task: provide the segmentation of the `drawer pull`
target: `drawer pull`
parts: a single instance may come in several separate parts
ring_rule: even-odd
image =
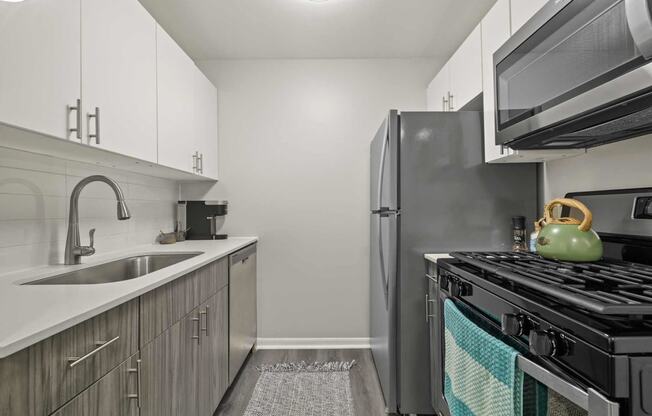
[[[137,379],[137,384],[136,389],[138,391],[134,394],[128,394],[128,399],[137,399],[137,406],[140,410],[141,406],[141,374],[142,360],[137,358],[137,368],[128,368],[128,373],[136,373]]]
[[[203,314],[205,317],[205,326],[201,327],[201,332],[204,332],[205,335],[208,336],[209,316],[208,311],[209,313],[209,306],[207,305],[204,311],[200,311],[200,318]]]
[[[200,317],[194,317],[190,320],[197,323],[197,335],[194,335],[194,331],[193,330],[193,334],[191,337],[191,339],[195,339],[197,340],[197,344],[200,344],[201,325],[200,322],[201,321]]]
[[[93,356],[109,346],[118,340],[119,340],[120,336],[116,336],[116,337],[108,341],[99,341],[95,343],[98,347],[85,355],[81,357],[68,357],[67,360],[70,364],[69,363],[69,368],[73,368],[80,364],[89,358]]]

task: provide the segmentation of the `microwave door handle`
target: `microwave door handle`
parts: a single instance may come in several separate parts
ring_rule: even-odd
[[[537,364],[529,360],[523,356],[517,356],[517,362],[518,368],[542,384],[558,393],[581,408],[588,411],[588,416],[619,416],[619,403],[611,401],[595,390],[590,388],[585,391]]]
[[[626,14],[628,26],[634,41],[638,49],[644,58],[648,59],[652,58],[652,16],[648,4],[648,0],[625,0]]]

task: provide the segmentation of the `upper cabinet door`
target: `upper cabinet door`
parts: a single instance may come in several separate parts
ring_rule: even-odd
[[[216,88],[199,69],[196,69],[195,76],[195,110],[196,144],[197,148],[200,153],[200,174],[206,177],[214,179],[218,179],[218,115],[217,92]]]
[[[156,162],[157,135],[156,92],[156,23],[137,0],[82,0],[82,101],[85,129],[83,142],[122,154],[149,161]]]
[[[68,111],[68,106],[74,106],[80,97],[80,0],[32,0],[18,3],[0,2],[0,122],[24,128],[64,139],[76,137],[68,130],[75,127],[76,115],[74,111]]]
[[[504,156],[509,150],[495,144],[495,97],[493,55],[497,49],[505,43],[510,37],[510,0],[499,0],[481,21],[482,31],[483,104],[484,121],[485,162],[489,162]]]
[[[449,111],[448,99],[450,92],[450,77],[449,64],[446,63],[428,86],[427,93],[427,111]]]
[[[544,6],[547,0],[511,0],[511,32],[512,34],[519,30],[532,16]]]
[[[195,172],[196,161],[193,155],[200,150],[196,147],[195,130],[195,86],[197,69],[194,63],[164,30],[158,25],[157,30],[157,68],[158,90],[158,163],[167,166],[189,172]]]
[[[451,58],[449,62],[450,68],[450,86],[451,95],[449,105],[451,111],[458,111],[476,97],[482,93],[482,63],[481,61],[482,51],[481,25],[478,25],[462,44]]]

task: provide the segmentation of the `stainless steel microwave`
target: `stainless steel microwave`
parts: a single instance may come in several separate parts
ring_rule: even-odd
[[[542,149],[587,148],[652,132],[652,0],[550,0],[530,21],[513,35],[494,55],[494,69],[496,116],[496,143],[516,149]]]

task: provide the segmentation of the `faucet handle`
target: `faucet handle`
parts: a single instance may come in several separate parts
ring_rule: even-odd
[[[90,243],[89,247],[92,248],[94,248],[94,237],[96,229],[95,228],[91,228],[89,232]]]

